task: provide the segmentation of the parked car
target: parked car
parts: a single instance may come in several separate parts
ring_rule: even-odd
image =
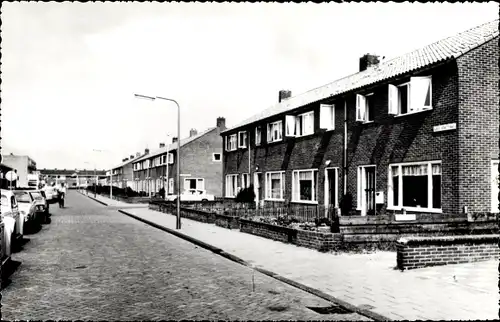
[[[39,213],[37,210],[37,204],[31,196],[29,191],[23,190],[15,190],[13,192],[15,196],[17,201],[20,214],[23,216],[23,232],[31,232],[39,227],[41,223],[41,219]]]
[[[35,190],[33,191],[29,191],[30,194],[36,205],[36,212],[37,212],[41,214],[41,221],[42,223],[46,223],[48,219],[49,215],[49,204],[46,199],[44,190]]]
[[[199,189],[190,189],[183,191],[180,195],[181,201],[214,201],[215,199],[214,195],[208,194],[207,194],[205,190]],[[172,201],[176,201],[177,199],[177,195],[168,195],[165,200]]]
[[[10,256],[12,247],[13,245],[21,240],[23,236],[23,230],[24,220],[20,213],[18,208],[18,204],[15,196],[13,192],[9,190],[1,189],[1,214],[2,220],[4,224],[4,236],[5,244],[6,248],[5,253],[6,256]]]

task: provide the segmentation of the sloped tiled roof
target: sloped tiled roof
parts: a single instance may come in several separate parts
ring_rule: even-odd
[[[148,154],[146,154],[139,158],[132,160],[133,163],[154,157],[162,154],[168,152],[172,151],[177,149],[177,141],[176,143],[170,144],[165,146],[165,147],[157,149],[153,151]],[[186,138],[180,140],[180,145],[181,147],[195,140],[216,129],[216,127],[212,127],[191,137]]]
[[[390,60],[380,63],[375,67],[366,70],[343,78],[321,87],[309,91],[294,97],[289,98],[251,117],[237,125],[222,132],[224,133],[260,120],[319,101],[323,99],[341,94],[394,77],[428,66],[451,59],[455,59],[475,48],[498,36],[500,31],[498,29],[499,19],[480,25],[461,33],[438,41],[422,48]]]
[[[139,160],[139,158],[141,158],[146,154],[143,154],[138,157],[134,157],[133,159],[129,159],[126,161],[121,162],[121,163],[116,166],[113,166],[112,169],[117,169],[122,167],[130,163],[136,161],[134,160]]]
[[[45,169],[39,169],[40,173],[43,175],[60,175],[71,176],[77,172],[75,171],[78,171],[78,175],[81,176],[92,176],[96,174],[100,176],[105,175],[106,171],[104,170],[96,170],[94,174],[94,170],[88,169],[47,169],[43,168]]]

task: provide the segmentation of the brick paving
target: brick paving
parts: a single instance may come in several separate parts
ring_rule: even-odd
[[[396,269],[396,254],[392,252],[379,252],[368,254],[338,254],[324,253],[247,234],[183,218],[181,232],[206,243],[220,248],[252,264],[321,291],[358,307],[365,307],[376,313],[391,319],[426,320],[498,319],[499,308],[498,279],[498,262],[494,260],[483,262],[424,268],[402,272]],[[143,208],[125,210],[128,212],[171,229],[175,228],[175,216]]]
[[[215,254],[115,211],[115,206],[106,207],[76,192],[70,191],[67,197],[67,209],[52,208],[52,223],[43,227],[37,234],[29,236],[30,240],[21,252],[14,254],[12,259],[23,263],[11,277],[12,283],[2,291],[2,317],[7,320],[157,320],[164,319],[181,320],[364,320],[368,319],[356,314],[343,314],[321,315],[310,310],[306,306],[329,306],[331,303]],[[145,208],[132,208],[128,205],[130,211],[141,211]]]

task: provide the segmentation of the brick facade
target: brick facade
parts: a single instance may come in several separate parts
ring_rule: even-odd
[[[223,138],[241,131],[249,132],[250,156],[248,148],[239,148],[234,151],[223,151],[223,192],[225,192],[225,176],[238,173],[241,187],[241,174],[250,172],[250,181],[254,182],[254,172],[261,172],[261,191],[259,199],[265,199],[265,173],[269,171],[285,171],[284,203],[292,200],[292,171],[302,169],[318,169],[317,203],[321,205],[325,203],[325,167],[338,167],[338,202],[344,191],[344,179],[347,183],[345,190],[353,196],[352,214],[360,214],[358,207],[358,166],[376,165],[375,191],[383,193],[383,203],[376,206],[377,215],[400,213],[401,209],[388,210],[389,176],[389,165],[412,162],[441,161],[441,214],[460,214],[466,205],[471,213],[482,213],[491,211],[491,162],[498,159],[499,97],[498,36],[455,59],[444,61],[337,96],[332,97],[283,113],[275,115],[223,133]],[[400,116],[388,114],[388,84],[397,85],[407,82],[414,76],[432,76],[432,110]],[[285,115],[296,115],[308,111],[315,111],[314,134],[302,137],[285,137]],[[366,95],[373,92],[372,101],[374,108],[374,121],[366,124],[356,121],[356,94]],[[319,129],[320,104],[335,104],[335,128],[332,132]],[[266,125],[281,119],[283,140],[267,144]],[[262,144],[255,147],[255,129],[259,125],[262,130]],[[455,130],[435,131],[434,126],[456,125]],[[344,138],[347,142],[346,168],[344,170]],[[344,134],[344,107],[346,112],[347,138]],[[412,210],[411,213],[424,213],[428,210]]]
[[[397,265],[400,270],[411,269],[440,265],[466,263],[470,262],[481,261],[499,258],[499,250],[498,245],[499,239],[498,235],[484,235],[480,236],[466,236],[444,237],[409,237],[400,239],[397,244]]]
[[[211,194],[217,197],[222,196],[222,184],[221,180],[222,172],[222,141],[220,135],[221,131],[225,129],[225,118],[217,118],[217,126],[197,135],[193,130],[192,137],[181,140],[180,155],[181,180],[180,187],[181,192],[185,189],[184,185],[185,179],[204,179],[204,188],[208,194]],[[170,152],[173,156],[173,163],[154,166],[145,169],[133,171],[135,190],[153,194],[158,192],[163,186],[168,192],[168,180],[173,180],[173,187],[170,191],[170,194],[177,194],[177,144],[174,142]],[[147,156],[137,159],[137,163],[148,159],[152,165],[154,158],[166,156],[166,149],[164,148],[161,153],[151,153]],[[214,160],[214,154],[219,154],[220,160]],[[167,178],[167,166],[168,168],[168,179]]]
[[[458,121],[458,143],[459,161],[458,184],[459,198],[458,203],[460,208],[467,206],[471,212],[481,212],[490,211],[491,199],[491,160],[499,160],[499,68],[498,64],[499,58],[498,37],[458,58],[458,92],[460,105]]]

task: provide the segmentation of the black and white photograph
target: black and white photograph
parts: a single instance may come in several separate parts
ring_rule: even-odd
[[[285,2],[76,2],[6,1],[1,3],[0,88],[0,186],[1,190],[0,245],[1,271],[0,320],[132,321],[137,320],[233,321],[238,320],[342,321],[499,320],[500,106],[499,4],[495,2]]]

